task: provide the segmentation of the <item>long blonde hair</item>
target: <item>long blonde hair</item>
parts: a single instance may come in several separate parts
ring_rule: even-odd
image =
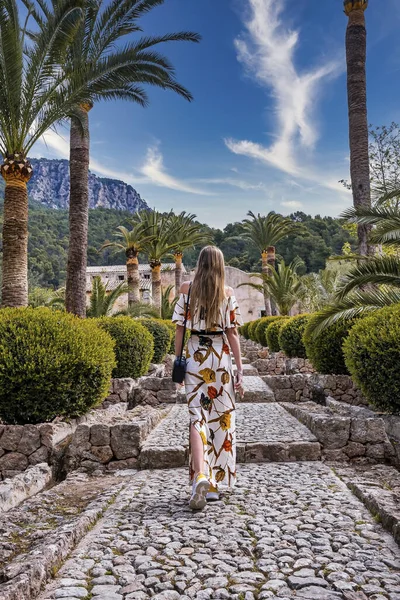
[[[225,266],[223,253],[216,246],[206,246],[201,251],[197,263],[195,275],[191,286],[190,305],[190,311],[192,323],[199,320],[203,311],[206,329],[211,329],[218,326],[221,305],[226,296],[225,289]]]

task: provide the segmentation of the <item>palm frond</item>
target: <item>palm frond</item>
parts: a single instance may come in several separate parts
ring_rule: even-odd
[[[105,285],[103,284],[100,275],[93,278],[92,290],[90,300],[90,305],[87,311],[87,317],[94,317],[109,316],[113,309],[115,303],[117,299],[128,291],[127,283],[122,283],[108,293],[108,283]]]
[[[375,257],[369,260],[363,262],[353,267],[346,273],[342,277],[338,285],[337,292],[337,299],[340,300],[342,299],[355,289],[362,289],[369,285],[390,285],[400,288],[400,262],[397,258],[389,256],[384,256],[380,257]]]

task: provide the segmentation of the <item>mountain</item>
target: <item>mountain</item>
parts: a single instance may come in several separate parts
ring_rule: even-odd
[[[63,159],[31,159],[33,170],[33,175],[28,185],[29,199],[51,208],[64,209],[68,207],[69,201],[69,161]],[[149,208],[146,202],[132,186],[118,180],[105,178],[101,178],[90,172],[89,179],[90,208],[102,208],[124,210],[132,213],[138,210]]]

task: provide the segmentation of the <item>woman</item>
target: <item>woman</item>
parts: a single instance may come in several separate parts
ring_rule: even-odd
[[[182,284],[172,321],[177,324],[175,344],[175,352],[179,355],[182,345],[185,315],[187,313],[187,328],[191,334],[185,349],[187,362],[185,385],[190,417],[190,434],[189,438],[191,494],[189,505],[192,509],[203,509],[207,500],[219,500],[218,487],[233,487],[236,480],[235,390],[242,394],[242,363],[237,326],[242,324],[238,305],[232,289],[224,285],[225,267],[223,253],[217,247],[207,246],[200,253],[193,282]],[[236,379],[234,379],[230,349],[234,355],[237,367]]]

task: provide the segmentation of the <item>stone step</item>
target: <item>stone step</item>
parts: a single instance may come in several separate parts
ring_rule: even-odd
[[[124,486],[126,479],[115,475],[92,479],[83,473],[70,475],[64,482],[23,502],[20,506],[13,508],[0,516],[0,600],[31,600],[37,596],[46,581],[51,578],[80,540],[104,513]]]
[[[237,459],[239,463],[262,462],[309,461],[320,460],[321,448],[315,436],[277,403],[250,403],[237,405]],[[187,407],[182,405],[176,405],[169,414],[153,431],[142,446],[139,458],[140,469],[168,468],[179,467],[188,464],[188,449],[189,417]]]
[[[259,373],[256,367],[255,367],[251,364],[243,364],[243,376],[247,377],[248,376],[257,376],[260,374]],[[233,369],[235,373],[237,369],[236,365],[233,365]]]
[[[249,375],[243,378],[244,397],[240,399],[240,402],[251,403],[258,402],[256,403],[265,402],[274,402],[275,398],[274,393],[270,387],[262,380],[260,376],[256,375]]]

